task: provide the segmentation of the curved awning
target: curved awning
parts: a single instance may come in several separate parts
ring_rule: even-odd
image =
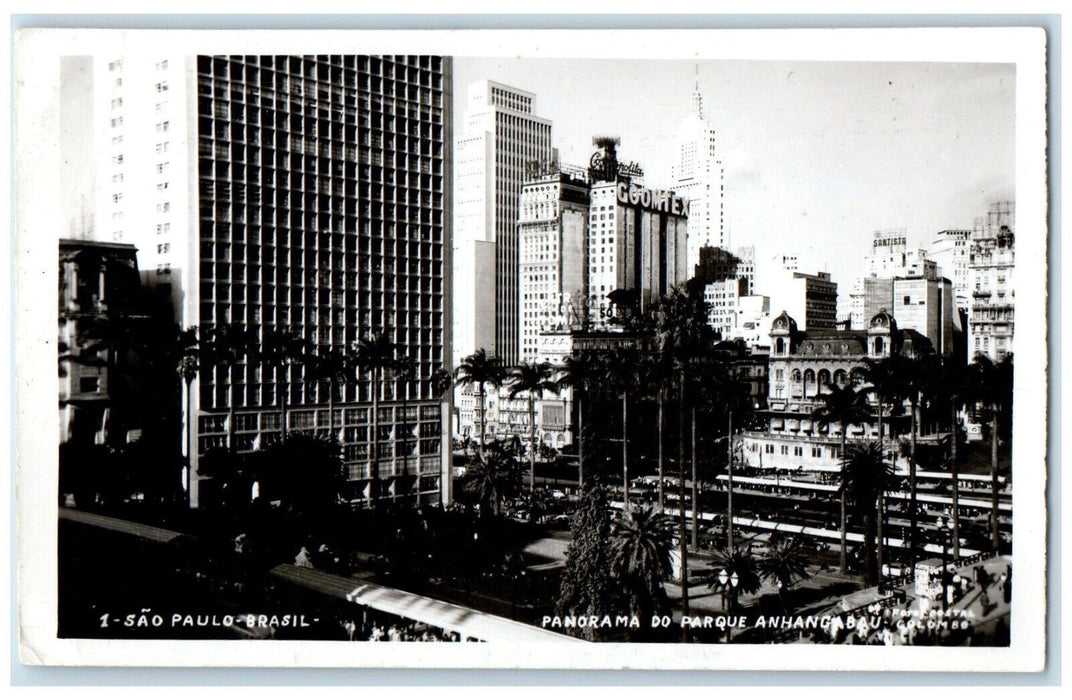
[[[365,581],[338,576],[313,569],[283,563],[271,570],[272,575],[295,584],[333,596],[341,597],[353,603],[459,634],[463,636],[487,642],[514,643],[552,642],[557,643],[585,643],[583,640],[450,603]]]

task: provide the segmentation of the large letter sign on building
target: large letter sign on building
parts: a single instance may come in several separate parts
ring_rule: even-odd
[[[688,216],[689,202],[683,198],[675,195],[670,191],[664,190],[654,190],[643,188],[631,183],[620,181],[617,184],[616,195],[618,202],[624,205],[637,206],[647,210],[671,213],[678,216]]]

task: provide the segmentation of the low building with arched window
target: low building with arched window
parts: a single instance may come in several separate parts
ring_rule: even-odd
[[[868,359],[877,361],[896,354],[913,357],[933,352],[931,342],[917,331],[899,329],[893,316],[883,310],[871,317],[867,330],[799,330],[796,321],[784,311],[772,321],[768,377],[769,385],[766,429],[747,431],[743,434],[743,461],[746,467],[783,471],[835,471],[839,469],[842,426],[837,423],[825,424],[813,418],[816,409],[823,405],[823,395],[836,386],[864,386],[859,374]],[[887,403],[884,412],[883,439],[890,446],[908,435],[911,416],[906,406],[893,406]],[[877,421],[869,424],[848,426],[847,439],[878,440]],[[898,449],[892,449],[899,470],[908,466]],[[872,413],[878,414],[877,400],[871,395]]]

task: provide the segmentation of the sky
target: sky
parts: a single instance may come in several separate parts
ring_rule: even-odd
[[[619,158],[643,165],[647,187],[669,187],[680,121],[689,113],[690,98],[698,79],[706,119],[714,128],[725,171],[725,207],[731,246],[756,245],[757,265],[781,252],[798,253],[802,272],[828,271],[839,284],[839,307],[843,309],[875,230],[905,228],[910,246],[928,248],[938,230],[971,227],[974,218],[985,215],[989,203],[1014,198],[1015,66],[1008,64],[532,59],[454,58],[455,135],[461,135],[468,84],[486,77],[536,94],[535,114],[553,121],[552,140],[563,163],[587,164],[593,135],[620,136]]]

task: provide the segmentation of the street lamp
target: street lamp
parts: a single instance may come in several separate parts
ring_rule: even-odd
[[[949,561],[948,563],[949,545],[956,525],[953,518],[947,518],[939,514],[936,522],[942,541],[941,598],[941,609],[944,614],[946,610],[948,594],[948,587],[947,580]]]
[[[721,589],[723,612],[732,612],[733,607],[735,607],[736,594],[736,590],[740,580],[736,571],[729,571],[724,568],[718,573],[718,579]],[[731,631],[732,627],[727,620],[726,634],[727,632],[726,640],[728,644],[731,639]],[[730,591],[729,599],[730,603],[728,611],[727,609],[727,590]]]

